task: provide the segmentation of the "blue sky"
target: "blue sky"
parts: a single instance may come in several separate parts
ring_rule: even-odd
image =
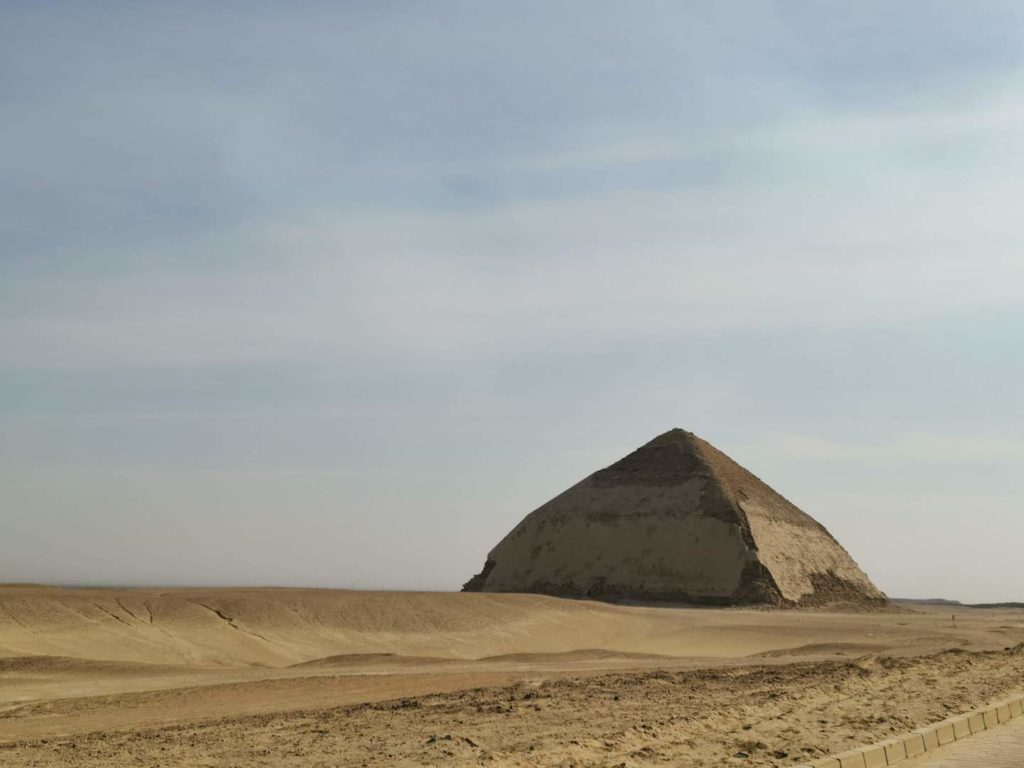
[[[1024,282],[1024,180],[1024,9],[1017,3],[432,3],[6,4],[0,10],[0,580],[126,583],[255,583],[453,589],[479,568],[485,553],[524,513],[671,426],[689,428],[723,448],[825,524],[890,594],[1020,600],[1023,478]]]

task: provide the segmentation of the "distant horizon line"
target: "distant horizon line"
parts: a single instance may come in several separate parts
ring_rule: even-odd
[[[85,582],[75,584],[35,582],[0,582],[0,589],[20,588],[63,589],[102,589],[121,590],[144,589],[203,589],[226,590],[234,589],[275,590],[312,590],[329,591],[464,594],[460,589],[429,589],[370,587],[317,586],[309,585],[278,585],[254,583],[236,584],[139,583],[133,584],[89,583]],[[1024,608],[1024,600],[1012,601],[966,602],[949,598],[933,597],[889,597],[891,602],[933,605],[948,605],[969,608]],[[543,593],[524,592],[520,593],[501,593],[510,594],[543,595]],[[544,595],[565,599],[586,599],[560,596]],[[729,608],[743,608],[743,605],[729,606]],[[706,604],[694,607],[707,608]]]

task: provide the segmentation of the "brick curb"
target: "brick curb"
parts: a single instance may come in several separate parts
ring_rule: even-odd
[[[872,745],[853,749],[808,763],[798,765],[794,768],[883,768],[901,763],[922,754],[935,751],[948,744],[965,739],[980,732],[991,729],[1012,719],[1024,716],[1024,696],[1018,695],[984,708],[961,715],[915,730],[911,733]]]

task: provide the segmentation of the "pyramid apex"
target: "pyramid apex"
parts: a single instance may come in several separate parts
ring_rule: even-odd
[[[698,438],[696,434],[682,428],[674,427],[658,435],[649,442],[666,441],[692,440],[694,438]]]

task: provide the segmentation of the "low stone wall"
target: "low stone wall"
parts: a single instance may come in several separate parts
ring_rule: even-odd
[[[1024,715],[1024,695],[1019,695],[984,708],[918,729],[910,733],[872,745],[858,748],[801,765],[796,768],[882,768],[902,763],[911,758],[937,750],[948,744],[965,739]]]

